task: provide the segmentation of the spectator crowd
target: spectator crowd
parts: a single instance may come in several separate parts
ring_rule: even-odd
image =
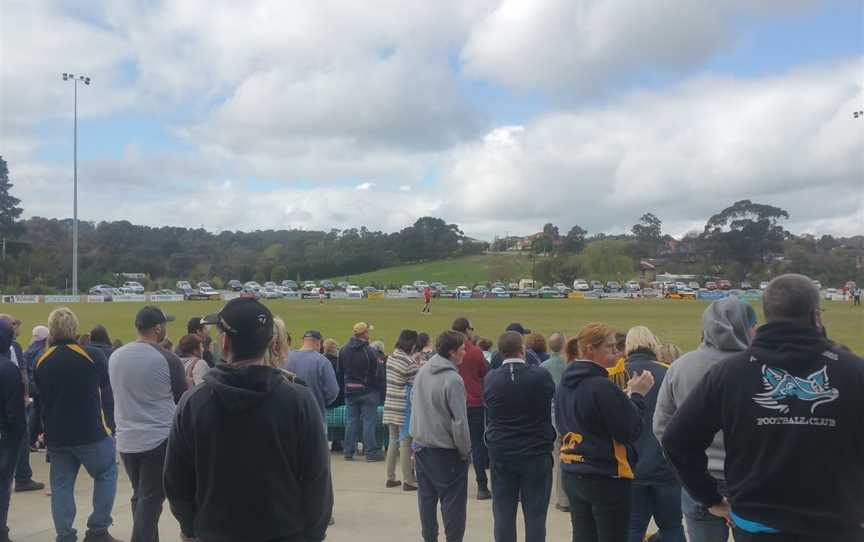
[[[844,346],[831,341],[822,320],[819,293],[807,277],[785,274],[771,281],[764,294],[762,322],[753,307],[733,295],[709,304],[702,315],[700,346],[688,353],[658,339],[647,323],[619,331],[601,322],[586,323],[573,337],[557,331],[545,337],[514,321],[494,341],[479,335],[468,318],[456,318],[448,330],[435,334],[403,328],[391,350],[374,338],[373,324],[356,322],[344,347],[315,329],[304,330],[295,349],[285,323],[256,298],[231,299],[218,313],[191,319],[175,350],[166,330],[173,317],[154,305],[140,308],[134,322],[138,339],[122,346],[101,325],[82,336],[76,314],[66,307],[52,310],[45,325],[34,326],[27,350],[18,343],[21,321],[0,313],[0,542],[9,540],[7,522],[11,492],[46,490],[33,476],[29,454],[45,450],[49,465],[50,510],[58,542],[75,541],[75,483],[82,465],[94,483],[84,542],[109,542],[118,477],[117,454],[132,486],[133,542],[159,541],[158,523],[166,499],[185,540],[320,542],[335,521],[331,457],[384,463],[384,487],[416,494],[421,539],[459,542],[465,538],[469,471],[476,479],[476,500],[491,500],[495,542],[517,541],[517,512],[521,505],[526,542],[544,542],[549,510],[570,514],[573,542],[727,542],[731,534],[737,542],[864,542],[864,360]]]

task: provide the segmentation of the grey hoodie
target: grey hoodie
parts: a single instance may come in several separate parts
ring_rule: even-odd
[[[448,359],[436,354],[420,368],[414,379],[410,425],[410,435],[418,445],[422,446],[457,450],[463,459],[467,459],[470,452],[470,435],[468,426],[465,390],[463,381],[453,363]]]
[[[659,389],[653,421],[653,431],[658,440],[662,442],[662,436],[673,415],[704,376],[713,366],[735,353],[746,350],[751,340],[748,333],[757,320],[754,309],[733,295],[710,304],[703,314],[703,342],[696,350],[686,353],[671,365]],[[725,451],[722,432],[718,432],[707,452],[709,473],[716,479],[725,479],[724,471]]]

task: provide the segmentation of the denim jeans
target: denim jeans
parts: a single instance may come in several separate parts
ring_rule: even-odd
[[[32,479],[33,474],[30,462],[30,443],[27,437],[22,439],[17,456],[17,464],[15,468],[14,480],[17,482],[26,482]],[[25,419],[28,429],[27,435],[29,435],[29,428],[33,411],[32,407],[28,406],[25,411]]]
[[[360,431],[361,421],[364,452],[367,458],[381,456],[382,452],[376,438],[377,412],[379,401],[379,393],[373,389],[363,393],[346,395],[347,424],[343,452],[345,457],[353,457],[356,449],[356,445]]]
[[[467,412],[471,442],[471,456],[478,488],[487,488],[488,482],[486,471],[489,467],[489,456],[484,437],[485,431],[485,407],[482,406],[478,407],[467,407]]]
[[[494,537],[495,542],[516,542],[516,525],[517,507],[521,501],[525,527],[525,541],[544,542],[546,538],[546,521],[551,493],[553,460],[548,453],[535,456],[496,459],[491,457],[491,482],[493,495]]]
[[[681,493],[682,510],[686,520],[687,534],[690,542],[727,542],[729,538],[729,529],[724,519],[711,514],[706,507],[692,499],[685,489]],[[718,490],[721,495],[727,496],[725,482],[718,481]]]
[[[628,537],[628,526],[631,504],[631,480],[594,475],[580,474],[564,471],[562,475],[562,481],[570,502],[570,511],[572,530],[572,542],[626,542]]]
[[[645,485],[634,483],[631,490],[632,494],[629,542],[643,542],[648,524],[653,516],[658,527],[663,542],[686,542],[682,524],[681,493],[681,487],[674,483],[667,484]]]
[[[415,454],[418,483],[418,504],[423,542],[437,542],[439,533],[438,520],[438,504],[440,500],[446,542],[463,542],[466,523],[467,501],[467,477],[468,463],[460,457],[455,449],[422,448]]]
[[[0,540],[8,540],[8,528],[7,524],[13,478],[18,454],[19,445],[14,442],[4,442],[0,438]],[[22,439],[26,444],[27,438]]]
[[[74,446],[57,446],[49,449],[50,456],[51,510],[57,536],[57,542],[74,542],[77,538],[77,531],[73,528],[76,512],[74,493],[75,481],[82,465],[94,481],[93,498],[93,511],[87,522],[88,531],[95,533],[105,532],[112,523],[111,514],[116,493],[118,472],[116,461],[114,439],[109,436],[97,442]]]

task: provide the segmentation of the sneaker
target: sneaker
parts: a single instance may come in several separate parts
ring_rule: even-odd
[[[415,485],[407,483],[403,483],[402,485],[403,491],[409,492],[412,491],[417,491],[418,487]]]
[[[83,542],[123,542],[113,537],[107,530],[98,533],[88,530],[85,535]]]
[[[354,461],[354,456],[351,456],[345,455],[344,458],[345,461]]]
[[[45,483],[37,482],[31,479],[23,481],[18,482],[18,481],[15,482],[14,491],[17,492],[21,492],[34,491],[41,490],[45,488]]]
[[[388,488],[398,487],[403,484],[399,481],[391,480],[387,480],[385,483],[385,487]]]
[[[379,455],[367,455],[366,457],[366,461],[369,462],[381,462],[385,460],[385,456],[383,454]]]
[[[485,487],[481,487],[479,488],[478,489],[477,496],[477,500],[488,500],[492,498],[491,494],[487,488]]]

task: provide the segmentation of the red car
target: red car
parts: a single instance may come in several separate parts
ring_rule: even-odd
[[[709,281],[705,283],[705,288],[708,290],[717,290],[718,286],[716,282],[712,281]]]
[[[725,280],[720,280],[718,285],[720,290],[730,290],[732,289],[732,285],[730,281],[723,279]]]

